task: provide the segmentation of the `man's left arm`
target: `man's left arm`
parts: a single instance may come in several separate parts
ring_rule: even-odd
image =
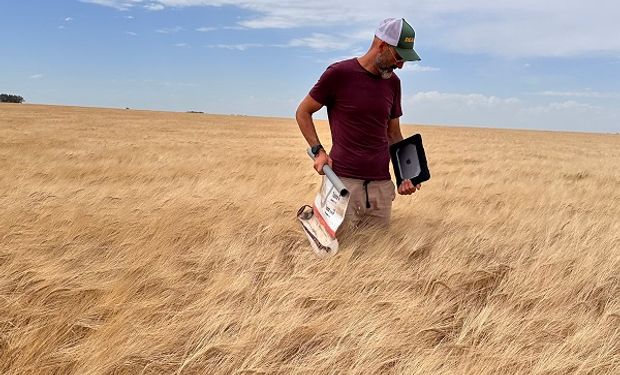
[[[399,118],[389,119],[387,132],[388,140],[389,144],[391,145],[400,141],[403,140],[402,131],[401,133]],[[398,188],[398,193],[402,195],[410,195],[414,193],[421,188],[421,184],[414,185],[409,179],[403,180]]]

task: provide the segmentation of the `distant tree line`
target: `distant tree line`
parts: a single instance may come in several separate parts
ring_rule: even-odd
[[[22,96],[9,94],[0,94],[0,102],[5,103],[20,103],[24,102],[24,98]]]

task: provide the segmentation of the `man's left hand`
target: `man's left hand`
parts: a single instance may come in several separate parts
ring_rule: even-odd
[[[413,183],[408,179],[404,180],[403,180],[398,188],[398,193],[401,195],[409,195],[414,194],[416,190],[420,190],[421,186],[421,184],[413,185]]]

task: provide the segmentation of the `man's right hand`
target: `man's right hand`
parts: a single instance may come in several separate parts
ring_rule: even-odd
[[[326,152],[325,150],[321,150],[314,160],[314,168],[320,175],[324,175],[324,173],[322,169],[325,164],[328,164],[331,168],[332,166],[332,160]]]

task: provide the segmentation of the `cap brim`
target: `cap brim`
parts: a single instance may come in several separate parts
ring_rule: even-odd
[[[400,57],[401,57],[406,61],[420,61],[421,59],[414,49],[408,49],[395,47],[395,49],[398,53]]]

